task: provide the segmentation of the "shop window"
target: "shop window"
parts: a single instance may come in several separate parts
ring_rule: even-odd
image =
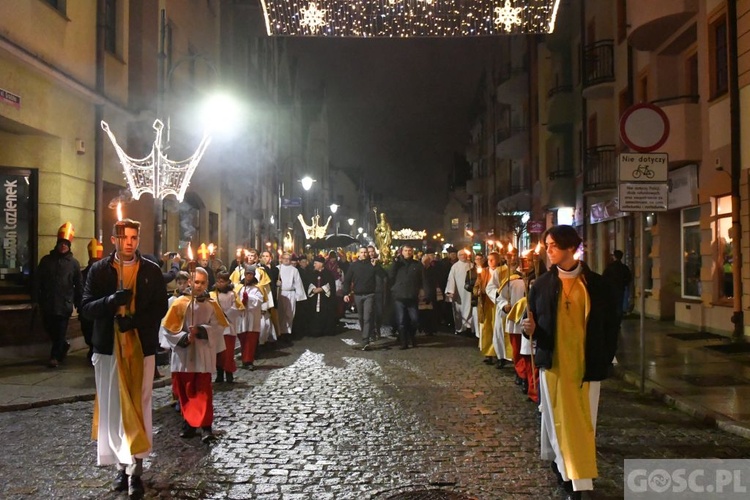
[[[682,210],[681,217],[681,236],[682,264],[681,280],[682,298],[700,299],[702,290],[702,285],[700,280],[701,262],[700,245],[701,241],[700,228],[700,207],[694,207]]]
[[[36,211],[38,196],[36,171],[0,167],[0,204],[3,208],[0,222],[0,301],[4,303],[13,302],[29,302],[31,291],[32,270],[35,266],[36,254],[35,242],[36,230]]]
[[[713,203],[712,229],[713,233],[714,249],[714,258],[716,265],[716,277],[718,288],[718,295],[719,299],[731,299],[733,296],[733,276],[732,272],[733,252],[733,247],[731,233],[732,219],[731,221],[732,203],[731,196],[724,196],[722,197],[714,198]]]

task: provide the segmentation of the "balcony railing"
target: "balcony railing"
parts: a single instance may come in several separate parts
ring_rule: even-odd
[[[509,139],[515,135],[523,133],[529,128],[526,124],[517,124],[509,127],[505,126],[496,130],[495,135],[495,143],[499,144]]]
[[[655,100],[651,101],[651,105],[652,104],[662,107],[680,104],[695,104],[700,102],[700,95],[679,95]]]
[[[584,174],[584,191],[591,191],[617,188],[617,153],[615,145],[603,145],[587,149],[586,154]]]
[[[614,69],[614,40],[603,40],[587,45],[584,49],[583,72],[583,86],[586,87],[608,82],[613,82],[615,78]]]

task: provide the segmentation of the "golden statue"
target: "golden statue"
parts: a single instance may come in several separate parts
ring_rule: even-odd
[[[380,260],[385,264],[390,263],[392,256],[391,252],[392,232],[390,224],[386,221],[386,213],[380,212],[380,220],[375,229],[374,232],[375,241],[380,255]]]

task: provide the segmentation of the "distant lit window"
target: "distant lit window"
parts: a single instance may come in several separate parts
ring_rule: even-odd
[[[104,29],[104,41],[105,49],[112,54],[116,54],[116,37],[117,33],[116,28],[116,0],[105,0]]]
[[[733,239],[731,235],[732,219],[731,221],[732,205],[731,195],[722,197],[714,198],[713,203],[712,223],[713,237],[715,253],[714,257],[717,271],[715,275],[718,281],[718,295],[720,299],[728,299],[733,297],[733,273],[732,269],[733,257]]]

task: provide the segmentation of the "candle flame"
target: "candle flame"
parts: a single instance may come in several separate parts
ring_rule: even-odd
[[[188,258],[191,262],[193,259],[193,254],[192,249],[190,243],[188,244],[187,253]]]
[[[118,201],[116,210],[117,214],[117,219],[118,221],[122,221],[123,217],[121,202]]]
[[[215,247],[213,243],[210,243],[208,246],[208,250],[210,255],[214,255]]]
[[[535,248],[534,253],[538,255],[540,252],[541,248],[541,244],[542,243],[538,242]]]
[[[577,250],[574,254],[573,258],[577,261],[581,260],[581,258],[583,253],[581,250]]]
[[[236,251],[236,257],[240,257],[242,255],[243,249],[240,247],[238,247]]]
[[[527,258],[532,251],[531,249],[528,249],[523,252],[522,253],[522,257]]]
[[[494,246],[494,241],[492,240],[487,240],[487,245],[491,246],[490,247]]]
[[[512,253],[514,250],[514,246],[509,241],[508,246],[508,253]]]

